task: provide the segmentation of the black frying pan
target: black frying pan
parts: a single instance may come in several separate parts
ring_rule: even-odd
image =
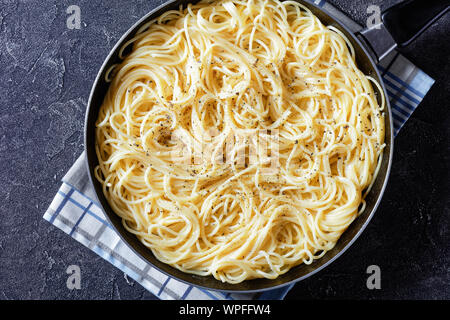
[[[126,244],[147,262],[162,272],[172,277],[189,284],[213,290],[244,292],[262,291],[279,287],[302,280],[324,268],[339,257],[355,241],[365,228],[375,212],[382,197],[389,175],[393,151],[393,143],[392,122],[389,101],[385,98],[386,111],[385,120],[386,135],[385,140],[386,145],[381,162],[381,168],[372,188],[366,198],[366,209],[348,228],[341,237],[334,248],[310,265],[302,264],[293,268],[288,272],[274,280],[264,279],[249,280],[238,284],[223,283],[211,277],[197,276],[182,272],[157,260],[150,250],[124,228],[120,218],[114,213],[103,194],[101,184],[95,179],[94,168],[98,165],[98,161],[95,150],[95,124],[101,104],[108,89],[109,84],[104,81],[106,71],[114,64],[119,63],[118,53],[123,44],[131,38],[141,26],[168,10],[178,9],[179,5],[198,1],[171,0],[155,9],[143,17],[122,36],[108,55],[99,72],[93,85],[88,104],[85,123],[85,149],[89,175],[99,202],[109,221]],[[382,16],[383,23],[377,28],[366,30],[356,35],[335,18],[314,4],[301,0],[300,2],[310,9],[325,25],[332,25],[344,33],[352,44],[355,50],[357,64],[363,73],[376,79],[381,85],[386,98],[387,93],[375,63],[398,45],[405,45],[419,34],[444,12],[448,9],[448,0],[429,0],[425,2],[418,0],[404,2],[385,11]],[[382,95],[378,93],[377,97],[380,104]]]

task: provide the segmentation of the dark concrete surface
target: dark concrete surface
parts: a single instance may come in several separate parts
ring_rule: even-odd
[[[90,87],[103,60],[115,42],[140,17],[163,1],[136,0],[132,1],[106,0],[91,1],[69,0],[0,0],[0,295],[0,299],[154,299],[153,295],[94,253],[42,219],[44,213],[60,185],[60,180],[83,149],[83,120]],[[450,299],[449,254],[449,168],[450,152],[449,135],[450,17],[448,13],[402,53],[436,80],[434,86],[395,140],[395,153],[390,181],[378,211],[365,232],[345,254],[325,270],[296,285],[288,295],[288,299]],[[383,9],[398,1],[365,0],[330,0],[361,24],[367,19],[366,7],[374,3]],[[66,27],[67,9],[72,3],[81,7],[81,30],[70,30]],[[68,290],[66,268],[73,264],[81,266],[81,290]],[[381,290],[368,290],[366,269],[369,265],[378,265],[381,269]]]

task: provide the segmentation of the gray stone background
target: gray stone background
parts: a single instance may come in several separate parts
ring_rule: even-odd
[[[60,180],[83,149],[83,124],[85,109],[91,85],[104,58],[123,32],[147,12],[165,1],[75,0],[0,0],[0,295],[0,299],[154,299],[153,295],[94,253],[42,219],[44,213],[60,185]],[[390,181],[378,211],[364,233],[344,255],[326,269],[296,285],[286,298],[296,299],[449,299],[449,165],[450,155],[449,132],[450,16],[448,12],[414,43],[401,52],[435,79],[436,83],[395,140],[395,153]],[[399,1],[364,0],[329,0],[362,25],[367,20],[367,5],[376,4],[383,9]],[[380,266],[382,273],[382,290],[366,289],[366,268],[373,264]],[[67,290],[66,285],[66,268],[73,264],[80,265],[82,277],[80,290]],[[81,8],[82,29],[70,30],[66,27],[67,7],[74,4]]]

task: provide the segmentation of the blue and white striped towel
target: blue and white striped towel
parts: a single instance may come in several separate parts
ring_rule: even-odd
[[[96,197],[87,175],[83,153],[63,178],[61,187],[44,215],[44,219],[59,228],[121,270],[155,295],[161,299],[222,299],[226,300],[275,299],[283,299],[293,285],[261,293],[231,294],[205,290],[201,288],[190,286],[175,279],[171,278],[155,269],[134,253],[120,238],[109,223],[96,201]],[[394,52],[378,64],[384,80],[391,104],[394,124],[394,134],[396,135],[429,90],[435,81],[397,52]],[[313,1],[345,23],[353,32],[358,31],[361,27],[331,5],[323,0]]]

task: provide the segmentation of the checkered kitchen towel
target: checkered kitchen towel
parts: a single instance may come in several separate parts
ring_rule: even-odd
[[[62,180],[62,185],[44,216],[47,221],[59,228],[121,270],[155,295],[161,299],[224,299],[228,300],[237,299],[245,300],[256,299],[283,299],[293,285],[261,293],[246,294],[224,293],[206,290],[185,284],[162,273],[152,267],[132,251],[120,238],[109,223],[96,201],[96,197],[87,175],[83,153]],[[431,78],[398,53],[394,52],[380,63],[379,68],[384,80],[391,103],[395,135],[397,133],[424,97],[434,82]],[[315,3],[328,11],[343,22],[353,31],[357,31],[362,28],[331,5],[322,0],[316,0]]]

